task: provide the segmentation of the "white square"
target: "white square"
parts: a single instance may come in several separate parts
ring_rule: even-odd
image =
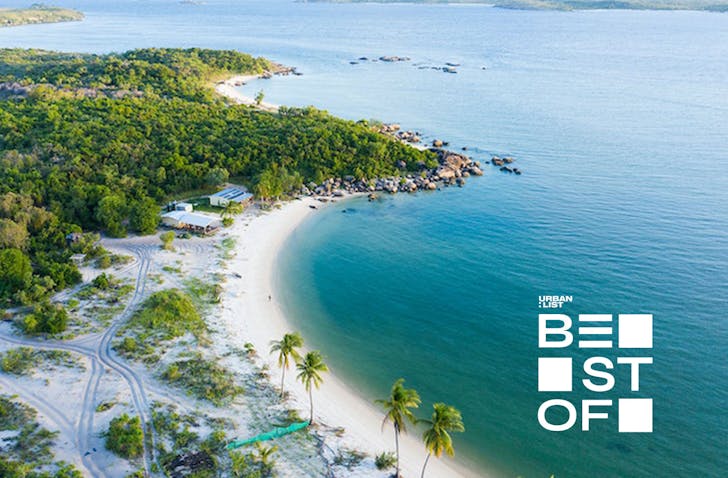
[[[619,399],[618,420],[619,424],[618,426],[619,432],[636,433],[651,433],[653,430],[653,399]]]
[[[650,314],[619,314],[618,328],[619,348],[653,348],[653,316]]]
[[[572,391],[572,358],[565,358],[539,357],[538,362],[538,392],[568,392]]]

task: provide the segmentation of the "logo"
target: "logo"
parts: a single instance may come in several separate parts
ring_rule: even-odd
[[[619,356],[627,349],[645,349],[645,354],[650,354],[653,344],[653,316],[649,314],[620,314],[615,318],[610,314],[579,314],[576,320],[578,327],[568,314],[539,314],[538,323],[539,349],[561,349],[565,353],[558,357],[538,357],[538,392],[560,392],[565,397],[545,400],[538,409],[538,420],[543,429],[558,432],[570,430],[581,416],[581,431],[588,431],[592,420],[609,418],[609,412],[618,414],[618,431],[625,433],[650,433],[653,427],[653,403],[651,398],[611,397],[610,393],[615,388],[615,367],[629,367],[630,391],[640,392],[640,378],[643,370],[642,366],[652,364],[654,359],[650,356]],[[601,399],[586,399],[576,403],[567,399],[567,393],[575,391],[577,387],[602,395]],[[547,419],[547,411],[560,408],[565,410],[567,418],[563,423],[553,423]],[[594,349],[594,354],[586,359],[578,359],[569,355],[567,351],[576,349]],[[575,367],[580,367],[587,377],[577,382],[573,381]],[[613,326],[616,322],[617,328],[616,338]]]
[[[573,296],[567,295],[544,295],[539,297],[539,308],[555,309],[556,308],[561,309],[564,304],[573,302]]]

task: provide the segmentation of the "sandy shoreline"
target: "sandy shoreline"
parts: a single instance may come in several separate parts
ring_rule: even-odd
[[[240,92],[237,88],[242,85],[246,84],[251,81],[261,78],[261,75],[237,75],[226,80],[216,83],[215,90],[220,94],[235,101],[236,103],[255,107],[267,111],[277,111],[280,106],[263,101],[259,106],[256,102],[254,98],[247,96]]]
[[[223,304],[223,317],[230,339],[240,344],[249,341],[255,345],[263,362],[270,366],[272,383],[280,383],[280,372],[273,356],[268,355],[269,342],[292,330],[275,298],[276,260],[286,240],[305,219],[319,212],[308,206],[315,203],[320,209],[321,203],[310,198],[284,203],[280,209],[258,215],[257,210],[250,210],[237,219],[229,234],[237,239],[236,257],[228,262],[228,267],[243,277],[227,282]],[[386,450],[395,450],[392,427],[381,428],[382,412],[359,396],[336,375],[336,363],[329,363],[331,373],[326,374],[324,384],[314,395],[317,420],[329,426],[345,428],[345,446],[367,452],[372,456]],[[418,435],[405,435],[400,443],[403,476],[418,478],[426,453]],[[427,477],[456,477],[479,476],[448,460],[431,459]],[[286,387],[292,394],[291,402],[305,417],[308,412],[308,398],[302,386],[295,381],[295,370],[286,374]],[[387,473],[374,470],[370,476],[387,476]]]

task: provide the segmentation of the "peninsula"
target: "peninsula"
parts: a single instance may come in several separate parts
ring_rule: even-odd
[[[15,49],[0,50],[0,355],[0,429],[3,439],[0,469],[7,474],[35,472],[48,477],[237,476],[347,476],[385,478],[396,468],[409,476],[465,477],[471,474],[451,461],[427,458],[435,446],[420,439],[426,427],[406,435],[382,421],[396,404],[362,399],[336,377],[336,364],[325,364],[325,354],[309,349],[281,312],[274,286],[275,260],[289,236],[304,219],[338,198],[338,189],[385,188],[382,178],[391,178],[391,194],[420,179],[442,183],[477,168],[468,158],[414,147],[377,125],[341,120],[313,108],[259,109],[216,94],[214,87],[237,75],[260,76],[277,69],[270,61],[233,51],[149,48],[118,54],[96,55]],[[459,410],[439,402],[434,410],[408,411],[408,418],[430,417],[442,441],[464,430]],[[417,408],[420,402],[415,390],[405,389],[411,398],[404,407]],[[258,202],[237,203],[233,198],[250,201],[249,188]],[[403,386],[400,380],[392,387],[395,398]],[[276,442],[262,443],[259,437],[274,437]],[[304,192],[312,182],[319,191]]]
[[[82,12],[76,10],[64,8],[49,6],[42,4],[33,4],[29,8],[19,9],[10,9],[4,8],[0,9],[0,27],[9,27],[32,24],[56,23],[83,20],[84,16]]]

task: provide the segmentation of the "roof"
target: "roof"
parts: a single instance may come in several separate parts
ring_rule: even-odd
[[[234,187],[230,187],[216,193],[209,197],[219,197],[230,201],[241,202],[248,199],[252,197],[253,195],[242,189]]]
[[[197,227],[205,228],[215,224],[218,220],[213,217],[196,213],[192,213],[184,211],[172,211],[162,215],[163,218],[171,218],[181,223]]]

